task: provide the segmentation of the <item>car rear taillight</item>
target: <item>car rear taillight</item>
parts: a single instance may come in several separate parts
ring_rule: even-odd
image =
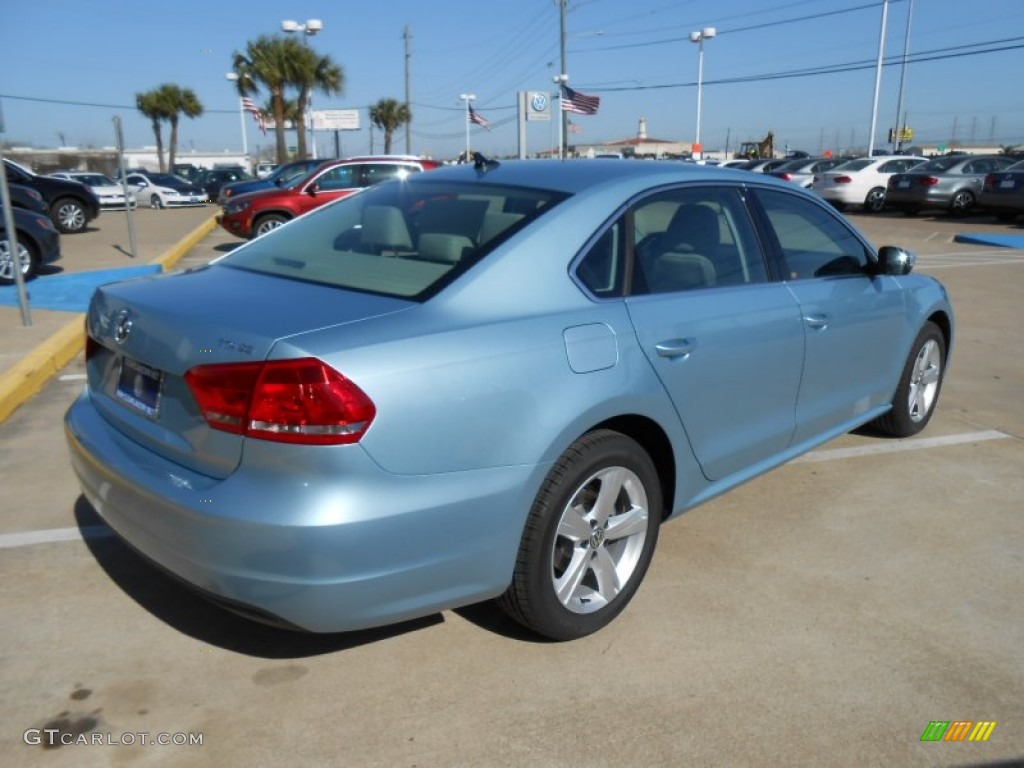
[[[212,428],[263,440],[314,445],[350,444],[360,441],[376,414],[374,404],[358,386],[322,361],[312,358],[257,363],[216,364],[193,367],[185,375],[185,380],[205,419]]]
[[[834,183],[844,184],[852,182],[852,178],[848,176],[843,175],[837,176],[833,179]]]
[[[929,176],[927,177],[922,177],[917,180],[917,184],[920,186],[933,186],[939,184],[939,179],[933,176]]]
[[[780,178],[787,181],[791,181],[792,177],[790,173],[784,172],[780,172],[776,175]]]
[[[997,178],[995,174],[988,174],[985,178],[983,183],[985,188],[990,189],[994,188],[997,181]]]

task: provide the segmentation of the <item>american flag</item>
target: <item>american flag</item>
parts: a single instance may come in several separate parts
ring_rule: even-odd
[[[582,129],[579,125],[573,122],[569,121],[568,125],[568,129],[570,133],[576,134],[581,133]]]
[[[585,115],[596,115],[600,104],[600,98],[595,96],[590,96],[574,90],[563,84],[560,99],[563,111],[573,113]]]
[[[490,122],[474,110],[471,105],[467,101],[468,110],[468,114],[467,118],[470,123],[478,124],[486,129],[490,130]]]
[[[253,118],[264,137],[267,133],[267,122],[266,117],[253,100],[249,97],[242,97],[242,109],[253,114]]]

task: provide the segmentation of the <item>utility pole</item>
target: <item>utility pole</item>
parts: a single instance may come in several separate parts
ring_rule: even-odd
[[[887,17],[889,0],[883,0],[882,18],[880,31],[872,111],[871,116],[867,155],[872,158],[874,152],[878,105],[884,55],[884,50],[887,22]]]
[[[560,74],[563,76],[567,75],[566,50],[566,10],[567,0],[558,0],[560,13]],[[560,91],[559,106],[561,126],[561,142],[560,153],[563,158],[567,156],[568,134],[568,124],[567,113],[562,108],[561,91],[565,84],[563,80],[559,86]]]
[[[903,55],[902,60],[896,114],[894,152],[902,152],[903,146],[902,132],[906,129],[906,119],[904,114],[902,128],[900,121],[905,89],[905,79],[910,40],[910,36],[913,7],[913,0],[909,0]]]
[[[405,146],[406,154],[411,154],[411,128],[410,81],[410,48],[411,34],[408,25],[405,25],[403,35],[404,45],[405,103],[410,119],[405,125]]]

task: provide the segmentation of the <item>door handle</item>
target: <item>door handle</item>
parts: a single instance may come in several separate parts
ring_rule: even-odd
[[[692,338],[684,338],[680,339],[672,339],[661,342],[654,346],[659,357],[672,358],[687,357],[694,351],[697,345],[696,339]]]
[[[810,328],[822,330],[827,327],[829,320],[828,314],[820,313],[818,314],[809,314],[804,316],[804,321]]]

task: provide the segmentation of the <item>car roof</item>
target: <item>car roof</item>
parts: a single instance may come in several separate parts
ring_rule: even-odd
[[[599,186],[620,186],[625,194],[632,194],[654,186],[688,182],[735,182],[744,178],[761,183],[776,185],[789,191],[793,186],[774,177],[712,166],[672,161],[635,161],[625,162],[615,159],[596,159],[547,160],[506,160],[480,169],[471,163],[445,166],[426,174],[417,182],[422,183],[445,181],[483,181],[491,183],[540,188],[574,194]]]

